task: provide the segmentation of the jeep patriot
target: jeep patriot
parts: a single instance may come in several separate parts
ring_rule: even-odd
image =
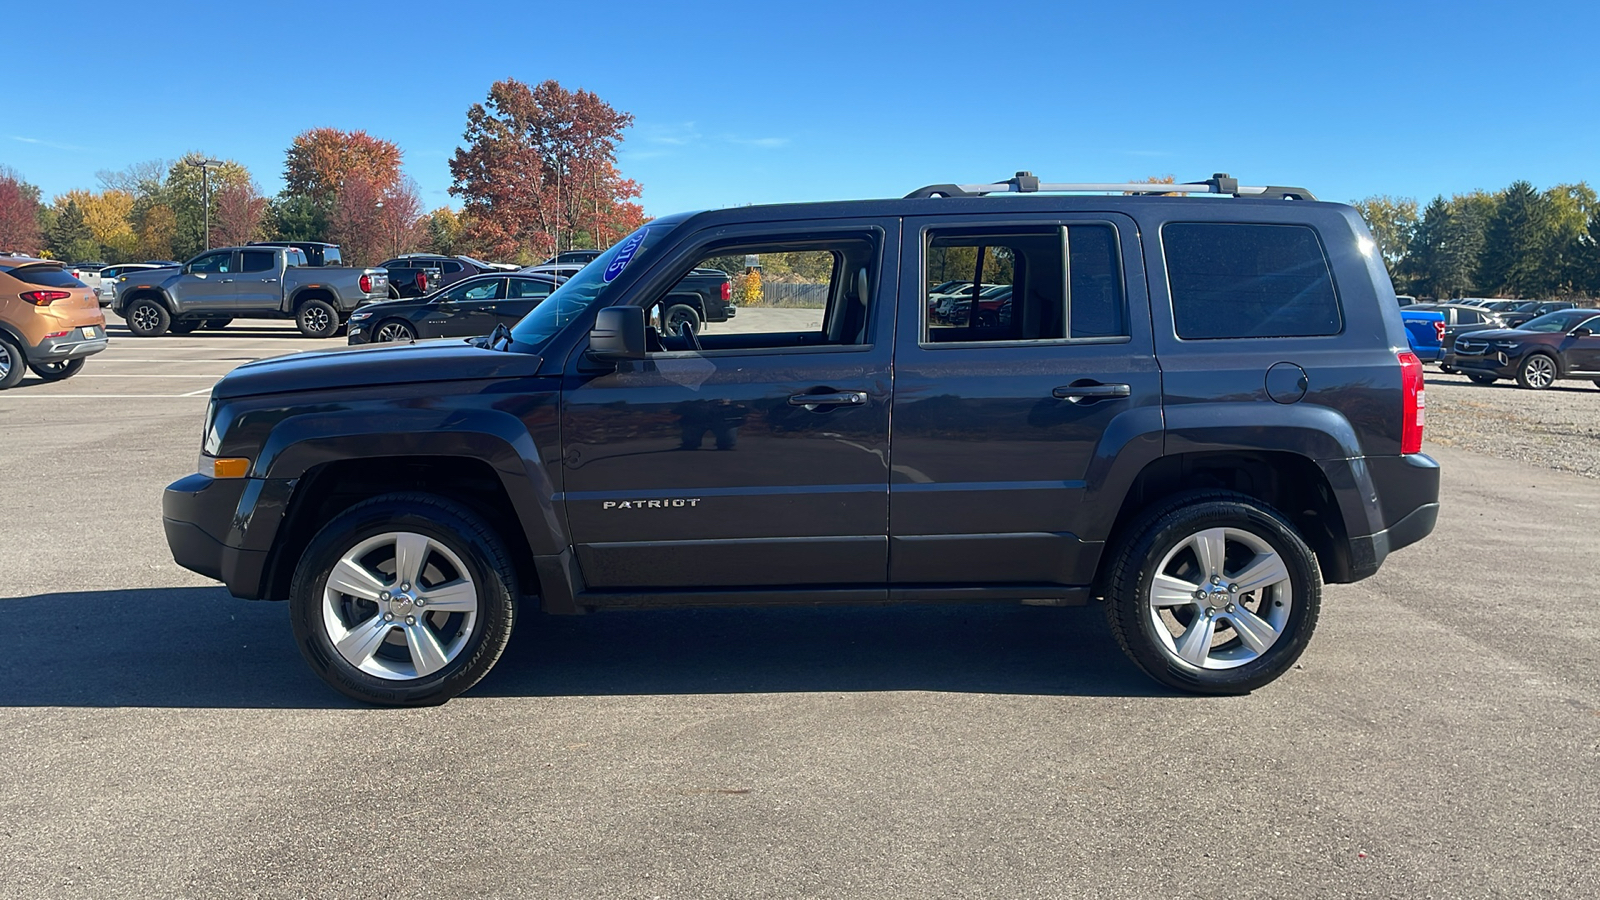
[[[1168,687],[1211,695],[1250,692],[1288,671],[1314,633],[1323,585],[1371,577],[1390,553],[1428,536],[1438,515],[1439,466],[1421,451],[1425,392],[1384,264],[1356,210],[1295,188],[1242,186],[1227,175],[1184,185],[1046,184],[1022,172],[1001,184],[929,186],[901,199],[746,207],[659,217],[603,253],[512,328],[482,339],[301,354],[243,365],[215,385],[206,417],[198,471],[166,489],[163,522],[175,560],[247,599],[286,600],[294,635],[308,663],[335,689],[368,703],[439,704],[479,681],[501,655],[518,615],[640,607],[719,604],[988,601],[1067,605],[1102,602],[1114,636],[1137,666]],[[726,333],[652,326],[678,282],[711,259],[761,254],[826,280],[826,307],[815,330]],[[929,304],[930,288],[953,285],[971,295],[1003,285],[997,304]]]

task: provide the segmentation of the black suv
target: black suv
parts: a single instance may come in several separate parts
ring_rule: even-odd
[[[1002,184],[927,187],[903,199],[737,208],[660,217],[613,246],[509,330],[482,341],[400,345],[260,361],[239,367],[213,388],[198,472],[168,487],[164,528],[176,561],[245,597],[288,601],[294,634],[308,663],[337,690],[366,701],[404,706],[442,702],[480,680],[503,652],[517,614],[676,605],[970,600],[1076,605],[1102,598],[1114,636],[1138,665],[1165,685],[1208,694],[1249,692],[1290,669],[1315,628],[1323,585],[1372,576],[1390,552],[1427,536],[1437,520],[1439,466],[1422,452],[1423,373],[1408,344],[1384,264],[1356,210],[1292,188],[1248,188],[1225,176],[1186,185],[1042,185],[1026,172]],[[650,324],[686,273],[758,254],[768,284],[786,278],[796,308],[742,307],[736,327],[663,333]],[[931,310],[930,286],[1011,286],[1005,316]]]

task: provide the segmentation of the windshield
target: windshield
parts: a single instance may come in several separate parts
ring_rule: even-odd
[[[570,322],[582,314],[622,272],[625,267],[646,253],[671,231],[671,227],[646,225],[611,247],[564,282],[515,326],[511,334],[516,343],[538,349]]]
[[[1582,321],[1594,315],[1593,311],[1576,311],[1568,310],[1549,313],[1531,320],[1520,326],[1520,330],[1548,333],[1565,332],[1576,326]]]

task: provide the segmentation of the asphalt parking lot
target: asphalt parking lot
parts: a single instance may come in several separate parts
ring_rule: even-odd
[[[283,605],[244,602],[171,562],[160,527],[159,490],[194,467],[205,397],[216,378],[248,359],[343,345],[301,338],[286,324],[237,323],[222,332],[137,341],[112,324],[113,347],[65,383],[28,382],[0,395],[0,752],[7,777],[0,779],[0,896],[1147,897],[1587,897],[1600,891],[1600,609],[1586,587],[1600,544],[1600,481],[1463,438],[1473,402],[1545,418],[1600,422],[1600,392],[1585,384],[1544,396],[1429,377],[1430,449],[1445,464],[1442,519],[1432,539],[1399,553],[1370,581],[1328,588],[1318,633],[1295,672],[1249,697],[1208,699],[1166,693],[1120,656],[1096,610],[1012,606],[661,611],[523,619],[505,658],[480,686],[442,708],[396,711],[356,707],[324,686],[298,658]],[[1593,426],[1566,434],[1573,454],[1597,453]]]

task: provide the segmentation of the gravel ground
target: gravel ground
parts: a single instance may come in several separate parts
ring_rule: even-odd
[[[1513,382],[1499,382],[1491,386],[1476,385],[1459,375],[1444,375],[1430,368],[1427,377],[1427,442],[1600,479],[1600,392],[1589,381],[1561,381],[1545,391],[1522,390]]]

